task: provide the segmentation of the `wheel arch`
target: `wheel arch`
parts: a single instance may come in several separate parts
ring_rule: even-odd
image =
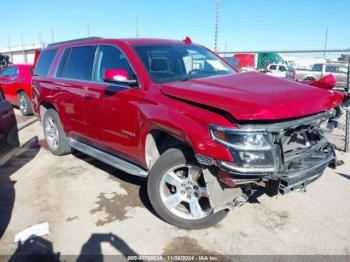
[[[43,121],[43,118],[45,114],[48,109],[54,109],[57,113],[57,111],[54,105],[51,103],[44,101],[43,100],[40,104],[39,110],[40,116],[41,121]]]
[[[157,128],[149,130],[145,138],[144,156],[147,167],[150,170],[162,153],[171,148],[179,146],[185,146],[186,148],[194,153],[193,149],[190,142],[180,137],[173,133]]]

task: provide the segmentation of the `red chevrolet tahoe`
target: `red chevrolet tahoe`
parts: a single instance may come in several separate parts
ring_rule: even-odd
[[[156,212],[166,221],[179,227],[193,229],[208,227],[222,220],[229,210],[244,203],[255,190],[262,190],[270,194],[283,194],[300,189],[320,177],[329,163],[335,159],[333,147],[323,137],[323,124],[330,128],[339,114],[344,95],[337,92],[256,73],[236,73],[229,64],[205,47],[192,43],[189,39],[182,41],[147,39],[111,39],[89,38],[53,44],[41,51],[35,70],[32,83],[34,112],[41,120],[49,149],[56,155],[68,154],[74,148],[130,174],[147,178],[148,196]]]
[[[33,65],[27,64],[11,64],[2,71],[0,73],[0,86],[4,93],[7,100],[12,104],[18,106],[20,110],[23,115],[32,115],[33,113],[31,103],[31,97],[32,99],[31,90],[31,85],[33,69]]]

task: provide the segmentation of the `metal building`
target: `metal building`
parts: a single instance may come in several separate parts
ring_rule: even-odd
[[[10,61],[15,64],[26,63],[33,63],[34,61],[35,50],[37,50],[43,48],[43,44],[32,44],[34,45],[17,46],[5,48],[0,49],[0,54],[4,55],[8,55],[10,57]]]

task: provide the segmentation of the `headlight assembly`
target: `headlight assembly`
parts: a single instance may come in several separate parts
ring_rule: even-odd
[[[239,129],[232,129],[211,125],[209,128],[212,139],[217,142],[227,147],[230,151],[234,159],[234,162],[219,161],[221,165],[226,168],[241,173],[249,173],[253,174],[270,172],[271,173],[275,171],[275,162],[273,152],[273,146],[271,141],[267,132],[263,130],[259,131],[254,130],[252,131],[243,131]]]

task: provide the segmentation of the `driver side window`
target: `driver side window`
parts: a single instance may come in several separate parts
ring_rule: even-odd
[[[95,63],[95,67],[93,80],[99,82],[104,82],[103,76],[105,71],[105,70],[118,69],[126,70],[128,73],[130,79],[134,79],[136,78],[132,68],[131,67],[125,55],[117,48],[113,46],[99,46],[97,55]]]

